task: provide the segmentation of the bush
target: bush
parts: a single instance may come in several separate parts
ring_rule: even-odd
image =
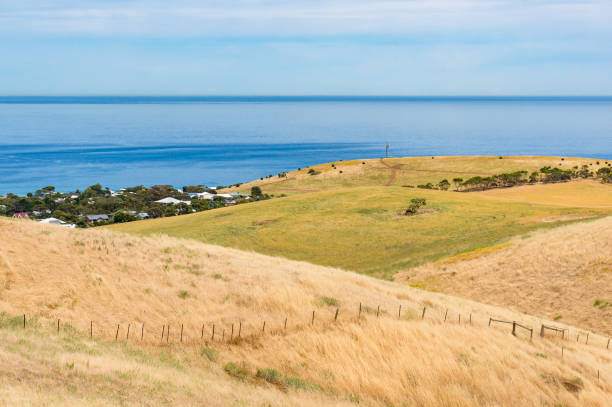
[[[267,368],[263,369],[258,369],[256,375],[258,378],[262,378],[263,379],[267,382],[273,384],[281,384],[281,379],[282,377],[280,373],[275,369],[270,368]]]
[[[426,205],[426,199],[422,198],[413,198],[408,208],[405,210],[404,215],[412,215],[416,214],[421,207]]]
[[[214,362],[218,360],[218,352],[216,349],[208,347],[203,347],[201,351],[201,356],[206,358],[207,359],[212,362]]]
[[[328,306],[336,306],[336,307],[340,305],[340,303],[336,298],[324,296],[320,298],[320,301],[324,304]]]
[[[178,293],[179,298],[184,299],[188,298],[190,296],[188,291],[186,290],[180,290]]]
[[[248,376],[248,370],[246,364],[243,362],[239,364],[234,363],[230,362],[224,366],[224,370],[228,375],[232,376],[241,380],[245,380]]]

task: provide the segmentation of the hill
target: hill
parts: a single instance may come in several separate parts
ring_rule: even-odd
[[[4,313],[0,321],[0,403],[11,405],[164,405],[280,405],[463,406],[605,406],[612,394],[612,358],[604,337],[591,334],[587,345],[584,331],[570,326],[571,341],[548,335],[543,339],[537,335],[540,319],[508,310],[334,269],[163,236],[141,238],[102,230],[71,230],[25,221],[0,221],[0,308]],[[488,327],[490,316],[536,327],[533,341],[520,326],[515,338],[507,325],[496,323]],[[26,329],[22,326],[22,313],[27,315]],[[57,319],[62,326],[57,334]]]
[[[539,228],[549,228],[577,217],[602,215],[612,213],[612,187],[591,181],[576,182],[565,184],[527,186],[535,191],[524,200],[510,200],[501,192],[491,191],[468,193],[396,187],[353,187],[298,194],[292,196],[198,213],[190,215],[113,225],[111,229],[142,235],[162,233],[173,236],[196,239],[205,242],[351,270],[388,279],[395,273],[420,264],[494,244]],[[425,198],[428,204],[419,216],[401,216],[400,212],[407,207],[412,198]],[[562,187],[566,196],[580,196],[583,201],[578,203],[556,198],[550,191]],[[515,197],[514,188],[506,188],[507,195]],[[590,207],[589,199],[596,203]]]
[[[414,268],[396,275],[396,279],[427,289],[440,291],[490,304],[494,304],[589,328],[608,335],[612,335],[612,248],[612,216],[603,219],[575,224],[516,238],[505,244],[490,248],[466,253]]]

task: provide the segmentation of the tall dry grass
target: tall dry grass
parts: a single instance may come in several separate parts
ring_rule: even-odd
[[[588,344],[535,337],[531,343],[522,331],[517,338],[510,336],[508,326],[487,328],[488,316],[520,321],[534,326],[541,322],[539,318],[436,293],[428,293],[400,284],[378,280],[339,270],[161,236],[141,238],[97,230],[71,230],[23,221],[0,221],[0,311],[39,317],[44,328],[51,336],[56,318],[75,327],[86,339],[91,319],[94,323],[94,336],[112,343],[119,323],[121,340],[125,341],[127,323],[132,324],[132,344],[150,353],[170,352],[190,368],[172,372],[173,383],[188,390],[182,404],[195,404],[216,395],[221,406],[231,404],[234,391],[246,405],[317,405],[359,402],[363,405],[450,406],[555,406],[606,406],[612,394],[612,355],[605,348],[605,338],[593,335]],[[209,340],[206,345],[219,351],[218,359],[200,375],[200,334],[203,323],[208,337],[213,324],[228,337],[232,325],[242,322],[242,339],[232,343]],[[98,361],[86,353],[78,358],[79,373],[88,375],[92,366],[105,371],[133,366],[134,371],[154,374],[128,357],[100,355]],[[298,391],[271,380],[272,385],[256,377],[257,369],[272,369],[298,383]],[[244,370],[245,377],[239,380],[222,371],[229,361]],[[160,343],[161,326],[171,324],[170,344]],[[15,361],[10,349],[0,343],[0,358]],[[177,346],[179,325],[184,324],[184,346]],[[145,341],[139,345],[140,323],[145,323]],[[9,401],[16,393],[6,390],[0,396]],[[337,303],[340,310],[337,323],[332,322]],[[425,320],[419,318],[423,306],[428,307]],[[560,358],[560,345],[566,346],[564,359]],[[158,371],[155,381],[169,378]],[[397,312],[401,303],[403,317],[398,321]],[[57,376],[51,373],[42,376],[58,381]],[[311,311],[315,310],[315,324],[311,325]],[[361,319],[357,319],[360,302],[363,310]],[[474,324],[465,324],[470,313]],[[135,387],[146,393],[146,384]],[[282,328],[286,317],[289,323],[286,331]],[[12,389],[21,385],[9,380]],[[442,322],[448,308],[448,322]],[[25,378],[38,384],[39,378]],[[266,334],[260,333],[265,320]]]
[[[496,250],[478,251],[418,267],[396,275],[396,280],[416,284],[423,282],[427,288],[487,303],[511,308],[515,310],[588,328],[607,335],[612,335],[612,216],[598,220],[578,223],[547,231],[534,233],[529,237],[516,239]]]

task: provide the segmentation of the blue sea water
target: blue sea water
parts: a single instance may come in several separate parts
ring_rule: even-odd
[[[322,162],[384,156],[387,142],[392,156],[467,155],[544,155],[577,156],[612,159],[612,97],[229,97],[0,97],[0,194],[11,192],[23,194],[53,184],[59,191],[69,191],[96,183],[113,188],[136,185],[171,184],[179,187],[192,184],[220,185],[245,181]]]

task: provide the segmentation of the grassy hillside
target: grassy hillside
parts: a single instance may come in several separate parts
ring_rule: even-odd
[[[514,338],[506,325],[487,327],[490,316],[537,326],[541,319],[516,312],[338,270],[167,237],[137,237],[100,230],[71,230],[24,221],[0,221],[0,311],[6,312],[0,320],[0,405],[238,405],[242,406],[333,405],[402,406],[605,406],[612,394],[612,354],[605,348],[606,338],[591,334],[588,346],[584,341],[586,332],[570,326],[571,342],[556,337],[529,339],[522,330]],[[229,338],[232,323],[235,328],[242,322],[241,339]],[[160,341],[161,332],[170,324],[170,338]],[[27,328],[23,328],[21,316],[28,314]],[[424,321],[420,317],[422,307],[428,307]],[[93,324],[94,339],[89,338],[90,320]],[[56,331],[57,318],[62,322],[59,335]],[[184,327],[183,343],[179,338],[180,326]],[[133,332],[127,340],[128,323]],[[212,324],[217,336],[211,340]],[[200,339],[203,326],[206,339]],[[340,314],[334,323],[336,308]]]
[[[397,187],[358,187],[302,194],[184,216],[113,225],[112,229],[142,235],[162,233],[173,236],[191,238],[206,242],[352,270],[388,279],[397,271],[443,257],[497,243],[513,236],[541,228],[554,226],[560,222],[545,222],[541,220],[572,214],[603,214],[612,212],[612,188],[594,182],[586,183],[571,183],[579,194],[584,185],[593,184],[592,190],[603,189],[602,198],[594,208],[589,208],[585,198],[584,207],[577,207],[557,199],[546,204],[505,200],[489,194],[449,192]],[[397,215],[415,197],[426,198],[428,212],[410,217]]]
[[[516,239],[505,245],[463,254],[419,267],[400,274],[396,278],[424,288],[436,290],[492,304],[499,305],[590,328],[612,336],[612,216],[604,219],[576,224]]]
[[[444,178],[451,180],[458,177],[465,179],[475,176],[490,176],[496,174],[521,170],[534,171],[546,166],[559,167],[565,169],[586,164],[595,170],[602,166],[607,165],[605,160],[578,158],[516,156],[503,158],[482,156],[457,156],[452,157],[408,157],[343,161],[319,164],[288,173],[282,178],[275,176],[246,183],[237,188],[231,188],[226,191],[236,191],[249,192],[252,186],[260,186],[264,192],[271,194],[284,194],[288,195],[363,186],[396,186],[425,184],[429,182],[436,184]],[[315,170],[319,175],[308,175],[309,168]]]

